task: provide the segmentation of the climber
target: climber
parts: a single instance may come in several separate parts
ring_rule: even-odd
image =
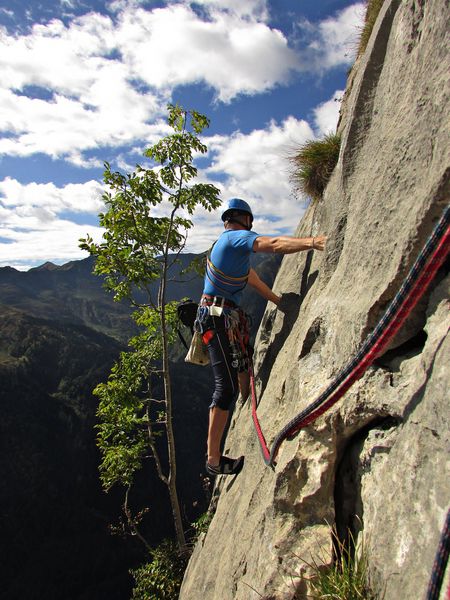
[[[238,198],[232,198],[221,216],[225,230],[214,244],[208,257],[203,292],[199,305],[196,324],[207,346],[213,371],[215,386],[210,407],[207,446],[206,472],[212,476],[221,474],[230,475],[239,473],[243,466],[244,456],[234,459],[221,455],[221,443],[228,419],[230,408],[237,398],[239,389],[244,400],[249,396],[249,371],[251,356],[248,321],[244,312],[239,306],[244,288],[248,283],[264,298],[280,306],[281,298],[264,283],[250,266],[250,254],[254,252],[289,254],[307,250],[324,250],[326,236],[302,238],[283,236],[262,236],[252,231],[253,215],[248,202]]]

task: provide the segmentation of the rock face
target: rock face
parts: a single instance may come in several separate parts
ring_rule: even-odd
[[[237,478],[218,480],[216,512],[206,536],[198,542],[184,579],[180,600],[251,600],[259,598],[307,598],[307,561],[331,562],[331,524],[344,536],[348,529],[365,542],[373,584],[386,600],[407,600],[424,597],[450,497],[449,357],[449,283],[447,262],[392,343],[336,406],[281,447],[274,471],[264,466],[248,405],[236,407],[226,445],[231,455],[246,454],[245,468]],[[285,316],[269,304],[257,336],[255,367],[259,400],[258,414],[269,445],[282,427],[319,394],[350,359],[383,314],[450,199],[448,60],[446,36],[449,29],[448,1],[385,0],[366,51],[353,68],[345,95],[340,126],[343,141],[339,160],[321,204],[309,208],[296,234],[303,236],[325,232],[329,236],[326,252],[285,256],[275,284],[275,291],[299,293],[299,301]]]

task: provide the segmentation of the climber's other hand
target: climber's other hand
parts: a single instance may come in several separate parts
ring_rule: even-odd
[[[300,303],[300,295],[293,292],[288,292],[281,295],[281,299],[277,306],[278,310],[284,313],[287,313],[297,309]]]

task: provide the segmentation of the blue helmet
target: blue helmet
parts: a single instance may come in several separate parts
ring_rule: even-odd
[[[235,211],[246,214],[250,215],[252,222],[253,220],[253,214],[251,209],[248,203],[242,199],[236,198],[232,198],[227,202],[227,207],[222,214],[221,219],[225,222],[232,212],[233,213]]]

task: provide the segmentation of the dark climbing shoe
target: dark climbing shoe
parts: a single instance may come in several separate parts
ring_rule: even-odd
[[[219,465],[213,466],[206,462],[206,471],[210,476],[225,475],[237,475],[242,469],[244,462],[244,456],[235,459],[225,456],[221,456],[220,460]]]

